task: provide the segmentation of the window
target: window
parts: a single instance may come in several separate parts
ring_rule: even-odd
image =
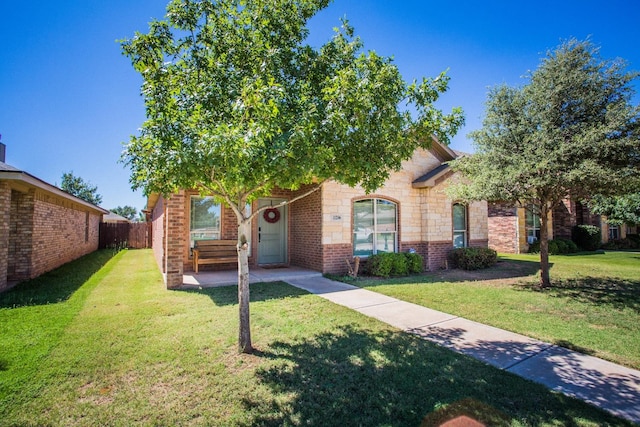
[[[608,235],[609,240],[615,240],[619,239],[619,227],[616,225],[609,225],[608,228]]]
[[[354,256],[366,256],[383,252],[397,252],[397,205],[392,202],[380,199],[366,199],[354,202],[353,211],[353,252]]]
[[[461,248],[467,246],[467,209],[465,205],[459,204],[454,204],[452,209],[453,223],[453,244],[454,248]]]
[[[202,240],[220,239],[221,215],[221,209],[219,204],[215,203],[213,197],[202,197],[192,196],[190,202],[190,248],[194,247],[195,241]]]
[[[527,241],[528,244],[532,244],[540,239],[540,216],[534,212],[534,206],[529,206],[525,211],[526,219],[525,217],[525,222]]]

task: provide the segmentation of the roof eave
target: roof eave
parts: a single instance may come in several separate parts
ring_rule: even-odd
[[[70,194],[26,172],[17,170],[15,171],[0,171],[0,179],[9,180],[18,182],[41,189],[54,195],[68,199],[69,199],[92,210],[98,211],[102,214],[107,214],[109,211]]]

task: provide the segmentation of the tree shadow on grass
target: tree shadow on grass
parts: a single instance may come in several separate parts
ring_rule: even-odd
[[[553,389],[579,398],[624,416],[640,419],[640,376],[630,369],[616,367],[605,362],[596,361],[581,353],[563,348],[561,342],[554,346],[536,340],[508,339],[501,337],[497,339],[469,339],[469,331],[462,327],[450,328],[433,325],[410,331],[421,337],[501,368],[533,380]]]
[[[551,286],[543,289],[536,286],[528,285],[521,286],[521,289],[536,292],[543,292],[551,296],[561,298],[568,298],[583,303],[595,305],[607,305],[618,310],[628,308],[640,313],[640,280],[627,280],[616,278],[604,277],[590,277],[585,277],[566,279],[557,279],[553,280]]]
[[[15,308],[29,306],[52,304],[67,301],[88,279],[105,266],[118,252],[106,249],[91,253],[33,279],[22,282],[6,292],[0,294],[0,308]]]
[[[250,284],[250,302],[259,302],[271,300],[278,300],[286,298],[295,298],[304,295],[308,295],[307,291],[300,289],[279,281],[280,282],[262,282]],[[228,286],[213,287],[194,289],[175,289],[179,292],[183,292],[206,295],[213,301],[216,306],[238,305],[238,289],[237,285],[230,285]]]
[[[271,389],[274,398],[268,401],[246,397],[243,403],[252,416],[251,425],[277,426],[284,425],[318,425],[329,426],[364,425],[418,426],[426,415],[450,404],[457,404],[457,415],[464,414],[465,407],[460,408],[460,402],[475,402],[468,415],[489,425],[509,425],[504,416],[528,425],[550,424],[575,426],[577,417],[595,424],[629,425],[595,408],[562,395],[554,393],[543,387],[446,349],[406,333],[390,331],[372,331],[351,324],[296,341],[274,342],[260,355],[274,361],[268,368],[259,369],[256,375],[260,382]],[[478,412],[479,407],[488,409]]]

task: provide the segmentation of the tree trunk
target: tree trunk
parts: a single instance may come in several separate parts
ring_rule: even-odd
[[[239,352],[251,354],[253,351],[251,340],[250,321],[250,292],[249,288],[248,241],[247,237],[250,232],[248,220],[242,220],[238,227],[238,243],[237,247],[238,253],[238,290],[239,312]]]
[[[541,208],[540,213],[540,287],[544,289],[551,286],[549,270],[549,253],[548,230],[549,209],[545,203]]]

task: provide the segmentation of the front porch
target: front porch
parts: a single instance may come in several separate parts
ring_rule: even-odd
[[[274,268],[251,267],[249,270],[249,279],[250,283],[285,281],[296,279],[302,279],[318,277],[322,277],[322,273],[312,270],[293,266],[288,267]],[[214,271],[186,272],[183,276],[183,280],[182,289],[195,289],[205,287],[211,287],[237,285],[238,271],[236,269],[221,271]]]

